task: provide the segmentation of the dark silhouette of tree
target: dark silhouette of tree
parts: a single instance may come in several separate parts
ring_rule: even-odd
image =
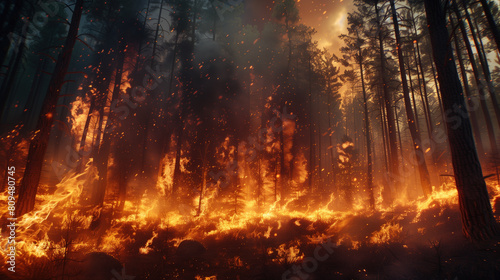
[[[480,2],[483,8],[490,28],[495,40],[497,47],[497,48],[500,52],[500,29],[498,26],[493,14],[491,10],[491,8],[487,0],[480,0]]]
[[[387,176],[388,182],[398,189],[399,171],[399,164],[398,153],[396,119],[395,120],[393,105],[394,105],[393,98],[389,90],[389,82],[387,77],[386,60],[384,42],[385,31],[383,26],[384,16],[378,0],[370,0],[366,2],[372,5],[375,10],[375,21],[377,32],[378,48],[380,68],[380,73],[382,80],[382,88],[385,111],[387,122],[388,137],[390,172]]]
[[[404,65],[404,59],[403,55],[401,34],[400,33],[397,13],[394,0],[390,0],[393,21],[396,39],[398,58],[401,76],[403,91],[404,104],[406,110],[407,122],[413,142],[413,146],[419,170],[420,180],[425,197],[431,194],[432,190],[429,173],[424,153],[422,149],[422,145],[420,131],[416,125],[414,113],[411,106],[410,94],[408,85],[406,69]]]
[[[83,0],[77,0],[74,7],[71,22],[66,41],[57,61],[49,86],[43,105],[41,113],[38,121],[33,139],[31,140],[25,172],[19,190],[18,204],[16,215],[20,216],[33,210],[45,154],[48,144],[51,129],[55,119],[55,108],[57,104],[62,84],[63,85],[65,76],[68,68],[75,43],[77,38],[80,21],[83,9]]]
[[[485,97],[484,83],[481,78],[480,72],[470,43],[466,28],[461,17],[461,13],[460,13],[456,4],[453,4],[453,9],[457,17],[457,20],[462,34],[462,38],[465,44],[475,79],[477,88],[479,92],[480,97],[480,103],[482,108],[484,120],[486,124],[489,140],[490,147],[493,151],[497,151],[496,144],[496,139],[492,121],[489,112]]]
[[[442,1],[424,0],[435,63],[442,95],[444,109],[447,114],[447,131],[451,151],[454,174],[458,192],[460,209],[462,216],[462,225],[465,236],[474,240],[482,240],[491,238],[498,234],[498,227],[494,218],[481,168],[475,146],[468,114],[465,110],[466,106],[462,93],[463,91],[454,60],[448,59],[452,53],[451,43],[448,39],[449,35],[446,25],[446,19]]]
[[[364,128],[366,143],[367,169],[366,178],[366,189],[368,193],[370,206],[373,208],[375,207],[375,200],[373,190],[373,161],[372,144],[370,126],[370,119],[368,107],[369,98],[367,92],[367,86],[365,80],[365,76],[366,74],[364,68],[369,51],[365,48],[365,39],[362,37],[364,32],[365,24],[363,16],[367,13],[366,9],[359,12],[351,13],[348,16],[348,21],[349,25],[348,29],[349,35],[342,35],[339,37],[343,39],[346,46],[340,49],[344,53],[343,62],[344,66],[350,65],[349,61],[353,61],[359,67],[359,76],[361,80],[361,86],[363,102]]]
[[[287,51],[288,55],[286,69],[281,78],[283,83],[280,92],[280,96],[278,96],[278,107],[280,112],[282,112],[287,101],[286,96],[290,94],[293,88],[291,74],[291,68],[293,49],[292,38],[293,30],[293,26],[300,19],[298,9],[294,0],[281,0],[274,5],[273,12],[273,17],[279,21],[284,22],[284,26],[287,37],[288,45]],[[288,196],[289,192],[290,176],[289,178],[290,168],[286,162],[285,145],[285,141],[283,132],[285,128],[283,123],[281,123],[281,128],[279,132],[280,150],[280,162],[279,167],[280,173],[280,181],[282,201]]]

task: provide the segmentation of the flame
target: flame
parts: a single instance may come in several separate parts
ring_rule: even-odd
[[[86,121],[89,111],[90,107],[90,103],[89,98],[85,97],[77,96],[75,101],[71,103],[71,119],[72,125],[71,132],[77,139],[81,138]],[[91,131],[88,132],[92,133]]]
[[[392,241],[400,240],[400,236],[402,231],[402,227],[398,224],[391,221],[383,225],[382,226],[378,231],[373,232],[372,236],[370,238],[370,242],[373,243],[388,243]]]
[[[85,208],[80,205],[81,196],[86,186],[92,185],[98,178],[92,159],[80,175],[70,171],[52,191],[48,186],[42,186],[35,211],[23,216],[19,221],[17,249],[20,255],[33,259],[51,258],[71,251],[88,252],[95,250],[120,255],[132,244],[137,244],[135,251],[143,255],[151,254],[158,248],[155,242],[163,232],[175,229],[176,235],[168,240],[175,246],[188,239],[199,240],[222,240],[227,237],[264,239],[271,244],[280,240],[275,246],[264,248],[271,260],[278,264],[289,264],[303,261],[305,254],[302,250],[304,243],[321,244],[330,239],[354,250],[362,246],[402,242],[408,231],[418,238],[424,236],[450,219],[450,211],[458,213],[456,188],[452,183],[443,184],[428,197],[415,200],[399,199],[392,206],[385,206],[377,199],[375,211],[368,207],[364,195],[360,191],[353,199],[353,206],[348,209],[343,207],[337,194],[324,195],[322,200],[312,203],[305,203],[314,200],[309,191],[297,191],[285,199],[274,195],[276,175],[272,160],[262,159],[250,163],[245,160],[252,152],[250,145],[241,143],[237,148],[239,153],[238,163],[241,197],[238,201],[243,205],[236,211],[228,211],[227,207],[233,200],[235,196],[225,196],[225,191],[220,184],[206,184],[202,194],[201,210],[197,212],[201,188],[189,193],[189,199],[181,203],[169,201],[176,155],[169,153],[162,159],[156,188],[144,189],[139,180],[129,184],[131,194],[119,215],[115,212],[116,204],[106,201],[103,207]],[[285,149],[287,162],[294,160],[293,177],[290,182],[297,190],[306,180],[308,163],[302,150],[292,156],[293,138],[297,124],[287,120],[284,124]],[[73,134],[77,135],[82,132],[82,126],[89,109],[88,99],[78,97],[72,105]],[[217,159],[221,165],[227,165],[235,159],[236,148],[229,136],[217,150]],[[275,152],[280,149],[275,140],[276,134],[269,129],[263,140],[264,151]],[[246,264],[239,256],[228,260],[230,266],[243,268]],[[490,186],[493,201],[500,200],[500,186]],[[182,153],[180,164],[184,174],[188,174],[188,158]],[[258,203],[255,198],[255,189],[260,183],[263,199]],[[344,150],[354,145],[348,141],[337,147]],[[7,193],[1,193],[2,203],[6,201]],[[254,165],[258,163],[259,179],[256,175]],[[346,155],[341,161],[346,163],[350,157]],[[381,187],[374,191],[381,197]],[[2,258],[6,257],[6,251],[0,251]],[[363,180],[356,180],[354,184],[360,185]],[[58,233],[62,238],[54,238],[54,233]],[[297,236],[292,235],[296,232],[302,232]],[[186,191],[188,186],[180,186]]]

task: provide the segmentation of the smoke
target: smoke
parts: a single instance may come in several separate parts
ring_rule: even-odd
[[[339,0],[330,1],[326,0],[320,0],[316,1],[298,1],[298,6],[300,11],[302,23],[315,28],[317,32],[313,39],[317,40],[320,48],[326,48],[337,55],[342,42],[337,36],[347,32],[347,16],[348,12],[353,10],[354,5],[352,0],[347,1]]]

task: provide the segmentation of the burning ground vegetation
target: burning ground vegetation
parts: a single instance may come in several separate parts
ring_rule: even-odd
[[[84,185],[95,178],[95,173],[88,165],[83,173],[70,173],[54,187],[43,186],[35,210],[23,216],[16,228],[16,273],[7,273],[4,265],[1,279],[235,279],[498,279],[500,272],[499,242],[473,243],[467,240],[461,232],[461,217],[457,202],[457,191],[454,184],[446,183],[435,189],[429,197],[412,200],[398,199],[390,206],[386,206],[381,199],[376,200],[375,210],[366,205],[362,192],[355,194],[352,207],[346,207],[344,198],[325,193],[320,196],[313,196],[306,192],[296,194],[288,200],[259,205],[254,201],[242,199],[243,206],[235,211],[227,208],[228,201],[216,200],[216,193],[208,193],[221,188],[207,189],[205,201],[199,210],[197,197],[190,203],[180,200],[176,203],[163,196],[159,187],[154,194],[145,192],[127,201],[122,207],[108,200],[102,208],[88,207],[81,200]],[[489,190],[496,220],[500,212],[500,186],[491,183]],[[6,251],[1,250],[2,262],[7,263]],[[2,209],[7,208],[6,197],[2,197]]]

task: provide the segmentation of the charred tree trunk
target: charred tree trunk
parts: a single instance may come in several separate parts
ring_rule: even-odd
[[[176,195],[177,193],[177,189],[179,188],[181,171],[180,168],[180,163],[182,148],[182,144],[184,140],[184,118],[185,120],[184,112],[183,107],[182,109],[183,103],[181,99],[181,104],[179,110],[180,110],[178,119],[176,136],[177,134],[176,147],[175,162],[174,167],[173,178],[172,191],[172,195]],[[183,99],[183,97],[180,98]]]
[[[176,151],[174,168],[172,190],[173,198],[177,195],[177,191],[179,187],[181,174],[180,165],[182,146],[184,139],[184,128],[186,116],[188,115],[188,99],[191,92],[192,82],[190,77],[193,65],[194,55],[194,50],[196,38],[197,0],[195,0],[192,7],[193,14],[191,20],[192,24],[191,29],[191,41],[183,41],[184,46],[178,49],[181,51],[179,56],[182,64],[180,79],[183,86],[181,95],[179,99],[179,111],[177,116],[176,133],[177,137],[176,146]],[[189,32],[187,26],[184,30],[185,33]],[[173,76],[171,76],[170,88],[173,81]],[[176,42],[178,39],[178,34],[176,34]],[[180,33],[180,30],[176,31]],[[172,71],[171,75],[173,75]]]
[[[43,58],[41,62],[38,63],[34,76],[34,79],[31,85],[29,94],[28,95],[27,101],[24,106],[23,111],[21,118],[24,125],[23,130],[27,132],[27,131],[31,131],[34,127],[33,128],[34,117],[33,112],[35,108],[37,94],[40,86],[43,74],[43,70],[44,70],[47,62],[47,58]]]
[[[164,0],[162,0],[160,1],[159,12],[156,27],[155,34],[153,42],[153,50],[151,60],[151,66],[152,68],[155,60],[157,43],[160,26],[160,22],[162,17],[163,6]]]
[[[418,66],[418,62],[416,52],[416,50],[412,50],[413,54],[414,60],[416,67],[418,87],[419,89],[419,94],[421,98],[421,101],[423,105],[424,117],[426,121],[427,131],[429,138],[433,140],[433,124],[431,110],[429,104],[427,91],[426,86],[425,77],[422,81]],[[409,69],[410,85],[411,87],[411,65],[407,68]],[[416,118],[419,111],[415,110],[415,116]]]
[[[61,88],[64,83],[64,79],[70,62],[73,49],[77,38],[83,7],[83,0],[77,0],[74,9],[68,34],[63,48],[58,58],[43,105],[41,113],[36,128],[36,133],[33,139],[31,140],[26,167],[23,179],[20,186],[18,202],[17,217],[33,210],[37,191],[43,165],[43,159],[47,148],[51,130],[55,117],[55,110]]]
[[[13,63],[9,66],[8,73],[6,79],[2,85],[1,91],[3,96],[6,96],[7,99],[4,102],[0,103],[0,120],[4,113],[6,118],[9,113],[9,108],[7,103],[10,95],[15,97],[15,92],[14,84],[18,75],[19,67],[21,64],[21,60],[24,54],[25,48],[26,39],[27,38],[23,37],[18,48],[13,55]]]
[[[334,192],[338,192],[336,184],[336,175],[337,171],[335,158],[333,148],[333,138],[332,140],[334,130],[331,121],[332,117],[331,110],[331,93],[329,89],[328,91],[328,117],[329,133],[328,137],[329,141],[329,151],[332,168],[332,183],[334,187]]]
[[[156,120],[160,114],[161,110],[160,106],[163,102],[163,96],[160,94],[159,100],[156,101],[149,99],[144,106],[148,106],[153,107],[151,111],[147,113],[147,118],[144,125],[142,147],[141,151],[142,155],[141,160],[141,172],[142,180],[152,185],[156,185],[157,178],[155,176],[158,172],[157,168],[160,164],[163,155],[155,159],[153,165],[148,159],[149,155],[148,153],[151,142],[155,145],[156,141],[151,137],[159,126],[155,126]],[[156,59],[156,55],[159,31],[161,26],[160,24],[162,17],[163,6],[164,0],[160,0],[159,12],[157,20],[155,34],[153,40],[153,46],[150,64],[151,69],[154,69]],[[147,84],[151,85],[156,77],[150,77]],[[151,102],[151,104],[147,103]]]
[[[206,188],[207,180],[207,172],[208,168],[207,163],[207,154],[210,143],[210,142],[205,139],[205,137],[203,137],[203,146],[201,168],[201,177],[202,175],[200,190],[198,205],[197,215],[199,216],[201,214],[203,197],[204,192]]]
[[[314,135],[313,108],[313,104],[311,80],[311,57],[309,57],[308,62],[308,73],[309,87],[308,91],[309,99],[309,141],[310,141],[309,146],[309,168],[308,172],[309,178],[308,183],[309,191],[312,191],[314,180],[313,182],[315,170],[315,154]]]
[[[384,158],[385,168],[386,172],[390,172],[389,161],[389,148],[387,142],[387,134],[386,123],[387,125],[386,119],[383,101],[381,100],[379,109],[380,111],[381,132],[383,145],[384,149]]]
[[[86,140],[91,120],[93,116],[93,113],[95,109],[95,103],[96,105],[95,99],[95,95],[91,96],[91,101],[85,124],[83,129],[81,138],[79,146],[79,155],[83,155],[85,148]],[[79,163],[77,167],[76,172],[79,173],[81,172],[84,166],[84,159],[82,158]]]
[[[480,34],[476,33],[475,28],[469,13],[466,7],[464,6],[465,15],[469,26],[476,50],[480,62],[487,87],[490,97],[493,109],[497,118],[498,127],[500,128],[500,106],[497,99],[496,95],[495,88],[492,81],[493,81],[489,67],[487,58],[483,47],[482,40]],[[496,154],[498,151],[496,148],[494,151]]]
[[[361,59],[362,55],[361,48],[358,49],[360,73],[362,88],[363,99],[364,107],[363,105],[364,111],[364,121],[366,142],[367,156],[367,169],[366,188],[368,193],[369,199],[370,208],[374,209],[375,205],[375,202],[373,188],[373,176],[372,155],[371,146],[370,125],[368,107],[368,101],[365,84],[364,77],[364,73],[363,64]]]
[[[14,1],[15,3],[10,15],[6,20],[5,26],[1,29],[0,40],[0,61],[3,65],[8,54],[8,51],[10,47],[11,43],[10,39],[13,31],[14,31],[16,24],[21,17],[21,12],[24,1]],[[8,5],[6,4],[6,10]]]
[[[103,139],[96,156],[95,160],[95,164],[98,174],[98,181],[92,190],[91,199],[91,204],[95,206],[102,206],[104,201],[105,193],[107,186],[109,155],[111,151],[112,138],[116,133],[115,129],[117,128],[116,119],[116,114],[111,107],[110,110],[103,133]],[[125,44],[123,41],[119,43],[120,47],[117,59],[117,65],[111,101],[118,100],[120,92],[120,87],[123,74],[124,61],[125,57]]]
[[[411,100],[413,105],[413,109],[415,114],[415,118],[416,126],[420,131],[420,125],[418,111],[416,103],[415,92],[415,90],[413,86],[413,82],[411,70],[411,63],[412,62],[408,61],[408,72],[409,84],[411,95]],[[419,85],[419,89],[421,92],[420,86],[420,82]]]
[[[454,60],[447,59],[452,55],[451,45],[448,40],[449,36],[446,26],[446,16],[441,1],[425,0],[425,7],[436,67],[441,88],[444,108],[449,114],[447,120],[447,130],[451,151],[453,168],[459,197],[459,204],[462,217],[462,225],[465,236],[473,240],[482,240],[489,239],[498,234],[498,227],[494,218],[476,149],[467,112],[465,109],[466,105],[462,94],[463,90],[459,78]],[[460,108],[460,113],[455,109]],[[457,118],[460,122],[454,122]]]
[[[488,4],[488,0],[480,0],[482,6],[485,13],[486,17],[487,20],[496,43],[498,51],[500,52],[500,29],[496,23],[494,17]]]
[[[378,6],[378,0],[374,4],[375,8],[378,28],[378,38],[379,48],[378,48],[380,63],[380,74],[382,77],[382,84],[384,101],[387,118],[388,136],[388,141],[390,149],[389,153],[390,163],[390,172],[387,176],[388,181],[397,191],[397,181],[399,178],[399,164],[398,153],[397,134],[393,109],[393,100],[389,90],[386,71],[385,51],[383,42],[382,27],[380,15],[380,10]]]
[[[465,26],[461,18],[461,15],[456,5],[453,6],[462,35],[467,51],[469,58],[471,66],[472,67],[477,87],[479,92],[479,98],[483,113],[484,119],[486,125],[489,138],[490,146],[493,151],[497,151],[496,143],[496,139],[494,131],[493,125],[485,98],[486,95],[484,91],[483,83],[481,79],[478,67],[472,49]]]
[[[474,105],[471,99],[471,95],[472,96],[470,87],[468,83],[468,78],[463,59],[462,54],[459,43],[458,36],[453,34],[457,58],[458,58],[462,80],[462,83],[464,87],[465,93],[467,100],[471,121],[472,128],[477,149],[480,156],[484,156],[484,149],[482,141],[481,133],[479,125],[477,120],[476,109],[471,109]],[[454,25],[452,20],[452,25]]]
[[[426,197],[432,193],[432,189],[428,170],[424,153],[422,149],[421,138],[420,133],[415,123],[415,117],[412,109],[406,73],[406,69],[404,65],[404,56],[403,58],[401,39],[394,0],[390,0],[390,2],[396,38],[399,64],[403,89],[403,95],[407,118],[407,122],[413,142],[413,146],[416,158],[420,176],[420,179],[424,195]]]
[[[11,6],[13,1],[12,0],[8,0],[6,1],[5,1],[2,12],[0,16],[0,36],[4,36],[4,31],[3,27],[7,21],[8,19],[8,15],[11,9]]]

